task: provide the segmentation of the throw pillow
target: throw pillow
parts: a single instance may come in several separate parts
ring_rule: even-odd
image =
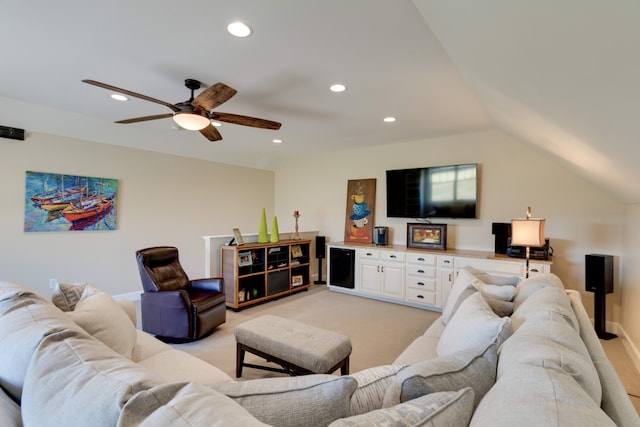
[[[468,271],[479,279],[485,283],[503,286],[516,286],[520,282],[520,278],[517,276],[502,276],[492,275],[483,271],[474,268],[470,266],[467,266],[463,268]]]
[[[506,286],[487,284],[482,284],[478,289],[485,297],[489,297],[499,299],[505,301],[511,301],[515,294],[516,288],[512,286]]]
[[[378,409],[382,408],[385,394],[388,388],[397,376],[397,374],[407,366],[395,365],[384,365],[363,370],[355,373],[350,376],[357,380],[358,385],[351,399],[350,412],[350,416],[362,414]]]
[[[503,300],[490,297],[484,297],[485,300],[491,308],[496,315],[500,317],[511,316],[514,310],[514,303],[509,301],[505,301]]]
[[[383,407],[390,407],[399,403],[414,399],[423,395],[443,391],[455,391],[470,386],[474,392],[474,408],[495,382],[497,361],[497,345],[492,344],[484,348],[479,347],[415,364],[401,371],[388,389],[384,399]]]
[[[304,427],[326,426],[337,419],[349,416],[351,398],[357,386],[356,380],[349,376],[339,376],[321,374],[296,377],[268,378],[238,382],[219,383],[210,385],[211,388],[228,396],[245,408],[259,420],[267,424],[285,427],[306,426]]]
[[[460,295],[467,290],[469,285],[473,285],[477,289],[479,289],[483,283],[471,273],[463,269],[459,271],[459,272],[453,284],[441,316],[441,322],[446,325],[453,314],[454,310],[457,306]]]
[[[130,359],[137,337],[137,333],[135,327],[126,313],[111,296],[90,285],[86,285],[80,300],[75,305],[75,309],[67,313],[75,323],[81,327],[88,333],[115,351]]]
[[[451,354],[474,347],[481,347],[485,348],[492,343],[497,342],[499,346],[511,333],[511,321],[509,317],[498,317],[484,300],[481,293],[475,293],[462,302],[460,306],[445,328],[438,343],[437,352],[439,356]]]
[[[473,409],[473,391],[470,387],[457,391],[441,392],[429,394],[407,402],[385,409],[376,410],[365,414],[337,420],[328,427],[350,427],[354,426],[363,427],[368,426],[372,427],[383,426],[421,426],[442,427],[467,426],[471,418]]]
[[[80,299],[87,285],[88,284],[76,282],[72,285],[58,283],[53,292],[51,300],[53,304],[57,306],[61,310],[65,312],[73,311],[77,303]]]

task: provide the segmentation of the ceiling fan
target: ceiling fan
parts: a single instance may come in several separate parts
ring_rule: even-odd
[[[223,83],[217,83],[207,88],[194,98],[194,91],[201,88],[201,83],[194,79],[185,79],[185,86],[191,90],[191,96],[189,100],[175,104],[170,103],[131,91],[93,80],[84,79],[82,82],[134,97],[166,106],[171,109],[173,113],[154,115],[121,120],[114,122],[125,124],[173,117],[177,124],[186,129],[193,130],[199,130],[204,137],[211,141],[220,141],[222,137],[216,128],[211,124],[211,120],[265,129],[279,130],[281,123],[248,116],[210,111],[228,100],[236,94],[236,90]]]

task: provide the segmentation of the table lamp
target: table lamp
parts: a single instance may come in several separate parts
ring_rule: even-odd
[[[511,246],[524,246],[526,249],[526,278],[529,278],[529,267],[530,247],[539,247],[544,245],[545,241],[544,229],[545,225],[545,219],[531,219],[531,208],[528,206],[526,218],[512,219],[511,224]]]

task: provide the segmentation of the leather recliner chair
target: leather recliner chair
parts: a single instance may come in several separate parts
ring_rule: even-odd
[[[161,338],[186,341],[197,340],[212,332],[215,328],[226,321],[226,301],[222,278],[216,278],[189,280],[179,261],[177,248],[169,246],[144,248],[135,253],[144,291],[141,296],[142,329]]]

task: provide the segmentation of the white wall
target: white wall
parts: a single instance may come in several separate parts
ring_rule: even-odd
[[[494,238],[491,232],[491,222],[509,222],[512,218],[524,216],[527,206],[531,206],[535,217],[546,217],[546,234],[555,251],[554,264],[551,270],[560,277],[568,288],[584,291],[584,256],[590,253],[604,253],[616,256],[616,266],[622,249],[624,205],[586,181],[563,169],[559,164],[506,134],[494,130],[356,150],[344,151],[290,159],[277,169],[275,178],[276,198],[276,213],[281,219],[296,208],[301,211],[300,226],[317,230],[334,242],[343,240],[347,179],[377,178],[375,224],[390,226],[393,244],[406,245],[406,220],[386,218],[385,171],[389,169],[464,163],[480,163],[480,208],[478,220],[441,220],[449,225],[449,248],[494,251]],[[619,315],[620,295],[619,291],[608,297],[608,319],[617,321]],[[591,294],[583,292],[584,303],[589,311],[593,306]],[[616,289],[620,290],[618,277],[616,273]]]
[[[620,323],[625,332],[635,346],[634,350],[636,355],[640,357],[640,310],[638,310],[638,303],[640,300],[640,204],[635,204],[626,206],[626,218],[624,249],[622,276],[622,281],[624,284],[621,298],[622,312]]]
[[[22,142],[0,138],[0,237],[0,279],[23,283],[44,294],[49,295],[49,278],[56,278],[65,283],[77,281],[89,282],[113,294],[142,291],[135,259],[136,249],[156,245],[172,245],[178,247],[182,264],[190,278],[200,278],[204,272],[204,235],[231,234],[234,226],[246,233],[257,232],[262,208],[273,215],[274,172],[238,167],[91,142],[35,133]],[[114,231],[49,232],[23,232],[26,170],[119,179],[118,229]]]

